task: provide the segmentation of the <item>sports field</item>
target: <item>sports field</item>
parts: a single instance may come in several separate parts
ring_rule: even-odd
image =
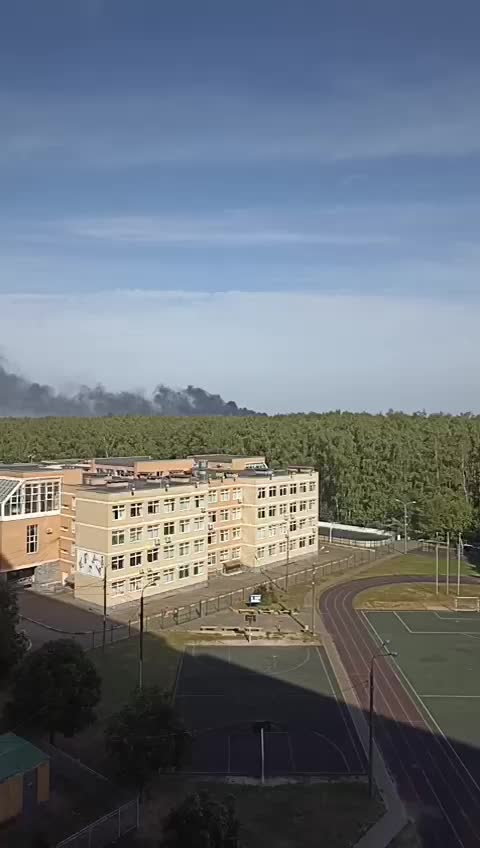
[[[347,708],[341,696],[334,674],[323,649],[309,646],[270,647],[245,645],[228,647],[190,646],[185,652],[176,687],[176,705],[193,734],[192,758],[188,770],[194,773],[261,778],[263,772],[265,778],[300,775],[326,775],[338,777],[366,772],[364,756]]]
[[[378,639],[390,639],[390,649],[399,653],[395,661],[396,670],[403,683],[416,700],[433,732],[444,734],[460,753],[464,764],[468,766],[474,778],[480,782],[480,735],[478,718],[480,713],[480,614],[476,612],[424,612],[375,612],[362,613]]]

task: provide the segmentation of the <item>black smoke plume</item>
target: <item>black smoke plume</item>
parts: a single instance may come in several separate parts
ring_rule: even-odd
[[[162,384],[158,385],[150,400],[139,393],[128,391],[110,392],[100,385],[90,388],[83,385],[75,395],[66,395],[55,391],[51,386],[32,382],[18,375],[8,371],[0,363],[0,416],[9,417],[44,417],[48,416],[85,417],[138,415],[151,416],[250,416],[259,414],[254,411],[243,407],[239,408],[234,401],[225,402],[219,395],[207,393],[204,389],[190,385],[185,389],[177,391]]]

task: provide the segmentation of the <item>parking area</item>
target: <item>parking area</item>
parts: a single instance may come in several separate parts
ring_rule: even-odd
[[[193,734],[192,755],[188,770],[194,773],[239,776],[254,778],[305,775],[344,776],[365,773],[365,759],[356,732],[324,650],[314,646],[278,647],[246,645],[226,647],[190,646],[184,654],[176,690],[176,705]]]

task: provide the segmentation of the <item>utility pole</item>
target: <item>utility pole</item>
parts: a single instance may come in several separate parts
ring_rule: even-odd
[[[288,527],[288,521],[285,524],[286,551],[286,570],[285,587],[285,591],[289,592],[288,591],[289,583],[289,575],[290,553],[290,537]]]
[[[461,532],[458,533],[457,556],[457,596],[461,595],[460,594],[461,570]]]
[[[374,744],[374,714],[375,668],[375,661],[381,656],[394,657],[398,656],[397,652],[390,651],[389,646],[389,640],[382,641],[381,650],[372,655],[370,667],[369,688],[370,695],[369,700],[369,744],[368,767],[368,786],[369,798],[373,797],[373,774]]]
[[[316,600],[316,571],[314,567],[312,570],[311,588],[312,586],[312,596],[311,619],[311,632],[314,637],[315,634],[315,614],[316,610],[315,606]]]
[[[439,551],[438,536],[437,538],[435,548],[436,570],[435,584],[436,586],[436,593],[438,596],[439,592]]]
[[[104,578],[103,583],[103,623],[102,646],[102,650],[105,651],[106,641],[107,617],[107,560],[104,556],[104,561],[103,574]]]
[[[416,504],[416,501],[402,501],[401,499],[395,498],[397,502],[403,505],[404,511],[404,554],[408,554],[408,506]]]
[[[142,691],[143,687],[143,671],[144,649],[144,594],[145,590],[157,584],[157,580],[155,579],[145,584],[142,589],[140,599],[140,609],[139,622],[140,626],[139,643],[139,690]]]
[[[446,554],[446,594],[449,595],[449,583],[450,561],[450,531],[446,531],[446,541],[447,545]]]

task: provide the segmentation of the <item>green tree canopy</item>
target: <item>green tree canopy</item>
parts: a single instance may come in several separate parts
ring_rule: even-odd
[[[186,752],[187,735],[182,724],[177,717],[169,699],[158,688],[153,687],[135,691],[130,700],[118,713],[111,717],[106,729],[106,750],[120,779],[142,791],[155,773],[162,770],[179,767]]]
[[[175,808],[170,813],[166,820],[164,827],[164,838],[160,844],[166,848],[236,848],[239,844],[239,823],[235,812],[234,799],[230,797],[222,801],[212,798],[208,792],[203,791],[188,796]]]
[[[26,637],[18,630],[19,620],[17,596],[6,582],[0,582],[0,684],[6,679],[11,671],[21,659],[26,649],[27,643]]]
[[[29,727],[48,733],[53,744],[55,732],[60,732],[67,736],[71,736],[82,730],[95,720],[94,708],[100,700],[101,684],[100,678],[92,662],[77,643],[67,638],[46,643],[28,655],[18,669],[12,688],[12,697],[6,708],[7,721],[16,727],[21,726]]]

